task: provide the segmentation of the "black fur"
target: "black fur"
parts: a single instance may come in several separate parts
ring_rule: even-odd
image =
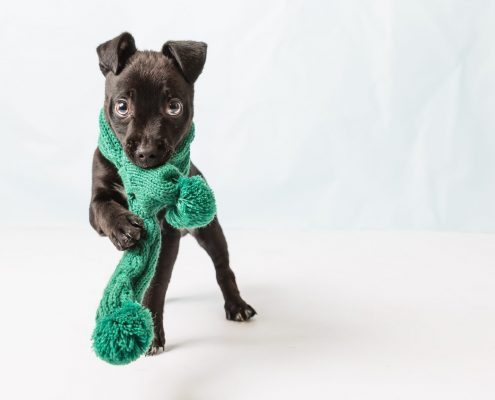
[[[104,108],[107,119],[132,162],[143,168],[152,168],[165,163],[190,129],[193,117],[194,83],[202,71],[206,58],[206,43],[187,41],[170,41],[165,43],[161,52],[137,51],[132,35],[124,33],[98,46],[99,67],[106,78]],[[89,213],[91,226],[102,236],[108,236],[118,250],[125,250],[133,247],[144,235],[142,219],[130,212],[122,182],[114,166],[96,148],[93,160],[92,193]],[[217,217],[207,227],[189,231],[210,256],[215,267],[217,280],[225,301],[226,319],[245,322],[257,313],[241,298],[233,272],[230,267],[227,244]],[[165,295],[178,251],[180,238],[188,232],[176,230],[166,223],[162,212],[160,216],[163,243],[156,271],[142,303],[152,311],[155,325],[155,337],[148,354],[155,354],[163,350],[165,343],[163,324],[163,312]],[[178,115],[169,115],[172,99],[179,99],[182,105],[182,112]],[[124,117],[118,114],[116,107],[121,100],[129,107],[129,114]],[[202,174],[192,163],[190,175]]]

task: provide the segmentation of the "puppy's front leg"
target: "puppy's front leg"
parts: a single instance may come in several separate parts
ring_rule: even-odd
[[[96,149],[93,159],[92,176],[92,194],[89,213],[90,221],[93,228],[101,235],[108,236],[118,250],[125,250],[134,246],[144,234],[144,227],[142,219],[129,211],[126,197],[121,180],[115,167]]]

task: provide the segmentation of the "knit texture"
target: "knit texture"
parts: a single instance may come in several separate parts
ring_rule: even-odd
[[[137,359],[148,350],[153,338],[153,321],[151,312],[140,304],[156,268],[161,245],[161,234],[157,213],[165,208],[165,217],[168,223],[176,228],[190,228],[203,227],[212,221],[216,213],[216,207],[213,192],[201,176],[188,176],[190,168],[190,145],[194,137],[195,129],[193,124],[187,135],[166,164],[150,169],[142,169],[131,162],[126,155],[120,143],[108,123],[102,110],[99,117],[100,133],[98,146],[101,153],[116,167],[124,185],[128,200],[129,210],[143,219],[144,223],[145,235],[132,249],[125,251],[103,294],[96,316],[96,326],[92,336],[95,353],[102,359],[112,364],[126,364]]]

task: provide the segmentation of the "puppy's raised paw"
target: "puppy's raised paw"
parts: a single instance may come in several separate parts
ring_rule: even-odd
[[[126,213],[118,216],[113,223],[109,237],[112,242],[118,250],[126,250],[134,247],[141,238],[144,237],[144,223],[142,219],[131,213]]]

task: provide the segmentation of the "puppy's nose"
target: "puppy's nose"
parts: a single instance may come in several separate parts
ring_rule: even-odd
[[[151,162],[155,160],[156,158],[156,150],[154,146],[141,144],[137,147],[136,152],[136,157],[140,160],[138,161],[147,162]]]

